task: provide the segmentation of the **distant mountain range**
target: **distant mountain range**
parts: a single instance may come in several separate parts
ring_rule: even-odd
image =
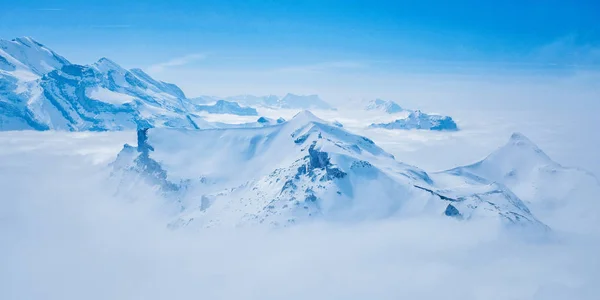
[[[232,96],[221,98],[213,96],[202,96],[191,100],[197,103],[208,103],[220,100],[224,100],[255,107],[263,107],[279,109],[333,109],[333,107],[323,100],[317,95],[297,95],[289,93],[284,96],[278,96],[274,95],[262,96],[244,95]]]
[[[195,105],[195,109],[198,110],[205,111],[209,113],[218,114],[234,114],[244,116],[257,116],[258,112],[254,108],[250,107],[242,107],[236,102],[227,101],[223,100],[217,100],[214,104],[210,105]]]
[[[370,125],[370,128],[399,129],[404,129],[408,130],[412,129],[442,131],[457,131],[458,127],[454,120],[450,117],[447,116],[433,115],[426,114],[418,110],[414,111],[410,111],[407,117],[398,119],[388,123],[375,123]]]
[[[259,115],[254,108],[241,106],[233,101],[218,101],[210,106],[187,99],[183,91],[175,85],[156,80],[140,69],[127,70],[107,58],[103,58],[90,65],[80,65],[74,64],[45,46],[29,37],[10,40],[0,40],[0,130],[20,130],[24,129],[43,130],[53,129],[75,131],[89,130],[96,131],[132,129],[143,127],[198,128],[214,127],[202,118],[199,113],[233,114],[251,116]],[[297,96],[291,94],[278,100],[281,108],[329,107],[317,96]],[[246,105],[254,102],[241,102]]]

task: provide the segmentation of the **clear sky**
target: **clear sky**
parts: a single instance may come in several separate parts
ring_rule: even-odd
[[[346,77],[388,78],[390,74],[469,73],[499,74],[505,72],[565,72],[600,69],[600,1],[535,0],[477,1],[473,0],[451,1],[339,1],[335,0],[307,1],[258,1],[254,0],[220,1],[79,1],[72,0],[58,1],[2,0],[0,14],[0,38],[7,39],[19,36],[30,36],[76,63],[89,64],[101,57],[107,57],[126,67],[141,67],[156,77],[180,84],[188,94],[217,93],[236,92],[266,92],[269,84],[292,88],[305,87],[307,92],[319,82],[310,81],[326,73],[329,77],[339,75],[338,86],[353,84]],[[237,83],[227,82],[228,77]]]

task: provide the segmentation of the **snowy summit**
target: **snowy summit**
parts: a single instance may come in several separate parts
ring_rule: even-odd
[[[302,111],[289,121],[265,127],[256,128],[185,131],[169,129],[153,129],[138,131],[138,147],[126,145],[114,163],[115,174],[125,187],[131,182],[143,182],[142,187],[131,187],[131,194],[135,195],[140,189],[159,190],[161,195],[182,205],[181,212],[171,222],[171,227],[192,226],[196,227],[237,226],[256,224],[268,224],[272,226],[287,226],[312,220],[331,220],[346,221],[384,218],[396,215],[430,214],[461,219],[485,217],[495,219],[507,225],[531,226],[545,230],[545,226],[534,217],[524,203],[513,193],[503,186],[474,182],[453,186],[445,185],[419,168],[399,162],[368,138],[356,135],[320,119],[308,111]]]

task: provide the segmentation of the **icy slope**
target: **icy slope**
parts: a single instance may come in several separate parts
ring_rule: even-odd
[[[101,59],[91,66],[68,65],[59,70],[51,71],[38,82],[44,93],[35,101],[41,103],[40,109],[31,108],[49,128],[74,131],[87,130],[111,130],[134,129],[138,127],[172,127],[195,128],[196,126],[183,103],[183,99],[178,97],[180,91],[175,90],[171,87],[139,77],[106,58]],[[49,114],[53,110],[59,112]]]
[[[0,70],[9,71],[14,71],[18,69],[25,70],[39,76],[56,69],[60,69],[62,66],[70,64],[68,60],[57,54],[48,48],[29,37],[23,37],[14,39],[10,41],[0,39]]]
[[[175,227],[184,226],[204,227],[219,226],[236,226],[261,223],[280,226],[316,219],[349,221],[421,214],[443,215],[464,219],[483,217],[492,217],[509,224],[532,225],[538,228],[544,228],[514,194],[500,186],[475,183],[454,188],[440,187],[422,170],[399,162],[367,138],[355,135],[319,119],[305,110],[289,121],[276,125],[258,128],[219,129],[194,131],[162,129],[152,129],[139,132],[138,148],[126,146],[114,164],[116,177],[122,181],[121,193],[134,193],[140,188],[156,189],[179,208],[171,225]],[[144,182],[143,187],[131,187],[132,182]]]
[[[370,128],[399,129],[421,129],[425,130],[448,131],[455,131],[459,129],[452,118],[447,116],[433,115],[426,114],[418,110],[412,112],[405,118],[396,120],[389,123],[370,124]]]
[[[381,111],[390,114],[398,113],[404,111],[404,109],[399,105],[395,102],[390,100],[375,99],[370,101],[369,102],[366,107],[366,110],[373,111]]]
[[[111,60],[104,58],[89,66],[72,64],[46,47],[30,38],[21,38],[11,41],[0,41],[0,130],[17,130],[28,129],[41,130],[54,129],[75,131],[86,130],[111,130],[134,129],[138,127],[160,127],[197,128],[199,123],[204,122],[199,117],[189,112],[189,103],[184,94],[177,86],[155,80],[139,69],[126,70]]]
[[[592,221],[598,223],[598,209],[600,209],[600,198],[590,198],[590,195],[600,195],[600,186],[596,177],[592,174],[581,169],[564,167],[553,161],[537,146],[522,134],[515,133],[510,138],[507,144],[501,147],[482,160],[474,164],[449,170],[435,175],[444,179],[484,183],[496,183],[506,186],[531,207],[535,214],[552,226],[568,229],[582,229],[577,227]]]
[[[0,130],[9,130],[28,129],[45,130],[49,128],[47,124],[42,123],[35,114],[28,107],[43,91],[36,82],[45,73],[69,64],[67,60],[52,51],[46,47],[30,38],[16,38],[12,41],[0,40]]]

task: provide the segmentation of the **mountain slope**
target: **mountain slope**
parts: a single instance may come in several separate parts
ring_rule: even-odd
[[[161,90],[160,86],[151,85],[107,59],[102,59],[91,66],[70,65],[49,73],[40,80],[40,85],[44,91],[43,96],[38,100],[50,104],[59,111],[61,115],[53,115],[45,120],[52,129],[76,130],[120,130],[130,128],[163,126],[174,127],[195,128],[194,122],[185,117],[187,113],[181,99],[167,91]],[[39,115],[44,113],[40,110]]]
[[[25,129],[46,130],[50,127],[39,120],[38,116],[28,107],[32,101],[42,95],[42,90],[36,82],[44,74],[57,68],[70,64],[67,60],[60,56],[41,44],[28,37],[14,39],[10,41],[0,40],[0,130],[14,130]]]
[[[529,205],[535,214],[552,226],[572,230],[580,230],[588,224],[600,224],[597,215],[597,211],[600,207],[600,202],[597,197],[600,193],[600,185],[597,178],[592,174],[581,169],[564,167],[555,162],[530,140],[522,134],[514,133],[507,143],[479,162],[466,166],[455,168],[435,175],[456,179],[482,183],[496,183],[506,186]]]
[[[48,48],[29,37],[23,37],[14,39],[10,41],[0,40],[0,69],[7,71],[18,69],[24,69],[36,75],[40,76],[53,70],[62,68],[62,66],[70,64],[68,60],[54,52]]]
[[[114,163],[115,173],[121,180],[123,187],[121,192],[136,191],[140,188],[129,188],[131,182],[144,182],[146,188],[158,189],[178,207],[172,226],[210,227],[215,226],[237,226],[262,223],[277,226],[285,226],[299,222],[317,219],[349,221],[421,214],[444,215],[463,219],[491,217],[507,224],[531,225],[545,229],[514,194],[500,186],[476,183],[455,189],[441,188],[422,170],[399,162],[368,139],[348,132],[324,121],[305,111],[300,113],[288,122],[266,127],[191,131],[166,129],[152,129],[139,132],[138,148],[126,146]]]
[[[24,129],[45,130],[52,129],[76,131],[85,130],[112,130],[133,129],[139,127],[160,127],[195,128],[204,121],[189,111],[188,102],[184,94],[177,86],[155,80],[139,69],[127,70],[105,57],[88,66],[72,64],[62,57],[30,38],[20,38],[9,42],[1,40],[0,79],[0,130],[20,130]]]

